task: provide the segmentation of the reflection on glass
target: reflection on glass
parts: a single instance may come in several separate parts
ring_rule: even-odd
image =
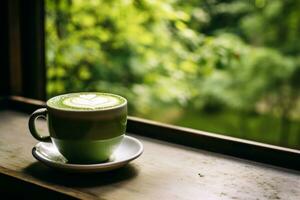
[[[299,35],[300,31],[300,1],[262,0],[245,1],[233,0],[224,1],[218,0],[201,1],[197,0],[178,1],[170,0],[124,0],[104,1],[64,0],[56,1],[46,0],[47,93],[49,97],[66,92],[81,91],[100,91],[116,93],[126,97],[129,101],[129,110],[132,115],[187,127],[300,149],[300,39]]]

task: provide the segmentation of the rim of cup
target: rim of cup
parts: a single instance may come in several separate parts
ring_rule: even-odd
[[[73,92],[71,93],[67,93],[55,96],[51,98],[46,101],[46,105],[47,109],[48,109],[61,112],[76,112],[83,113],[100,112],[111,111],[121,109],[127,106],[127,99],[124,97],[113,93],[103,92]],[[94,94],[101,94],[110,96],[114,96],[123,100],[124,102],[119,105],[114,106],[105,108],[90,110],[79,110],[81,109],[76,110],[76,108],[72,109],[66,108],[57,108],[50,105],[49,104],[49,103],[52,99],[57,98],[64,96],[79,94]]]

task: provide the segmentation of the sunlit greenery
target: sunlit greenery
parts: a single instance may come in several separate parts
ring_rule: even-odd
[[[77,91],[95,91],[112,92],[125,96],[129,101],[129,110],[131,115],[144,117],[178,125],[296,148],[300,148],[300,36],[300,1],[288,0],[184,0],[114,0],[110,1],[58,0],[46,0],[46,9],[47,93],[49,97],[63,93]]]

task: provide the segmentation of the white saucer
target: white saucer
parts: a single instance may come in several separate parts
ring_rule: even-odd
[[[129,136],[125,136],[121,144],[120,145],[108,161],[106,162],[95,164],[74,164],[70,163],[60,154],[56,148],[52,143],[44,142],[40,142],[33,147],[32,152],[33,156],[38,160],[50,167],[60,170],[68,171],[73,172],[100,172],[107,171],[119,168],[127,164],[141,155],[143,151],[143,147],[142,143],[138,140],[134,138]]]

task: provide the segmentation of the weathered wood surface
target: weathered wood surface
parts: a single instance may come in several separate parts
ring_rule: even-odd
[[[143,142],[145,150],[143,155],[124,168],[110,172],[94,174],[68,174],[55,171],[45,166],[34,159],[31,154],[31,149],[37,142],[30,134],[27,127],[28,115],[13,111],[0,111],[0,174],[17,178],[28,183],[73,197],[84,199],[91,199],[95,198],[104,199],[183,199],[250,199],[279,199],[300,200],[300,176],[299,172],[248,161],[205,151],[186,147],[143,137],[133,135]],[[46,130],[45,123],[41,122],[41,128]],[[1,179],[0,175],[0,184],[5,184]]]

